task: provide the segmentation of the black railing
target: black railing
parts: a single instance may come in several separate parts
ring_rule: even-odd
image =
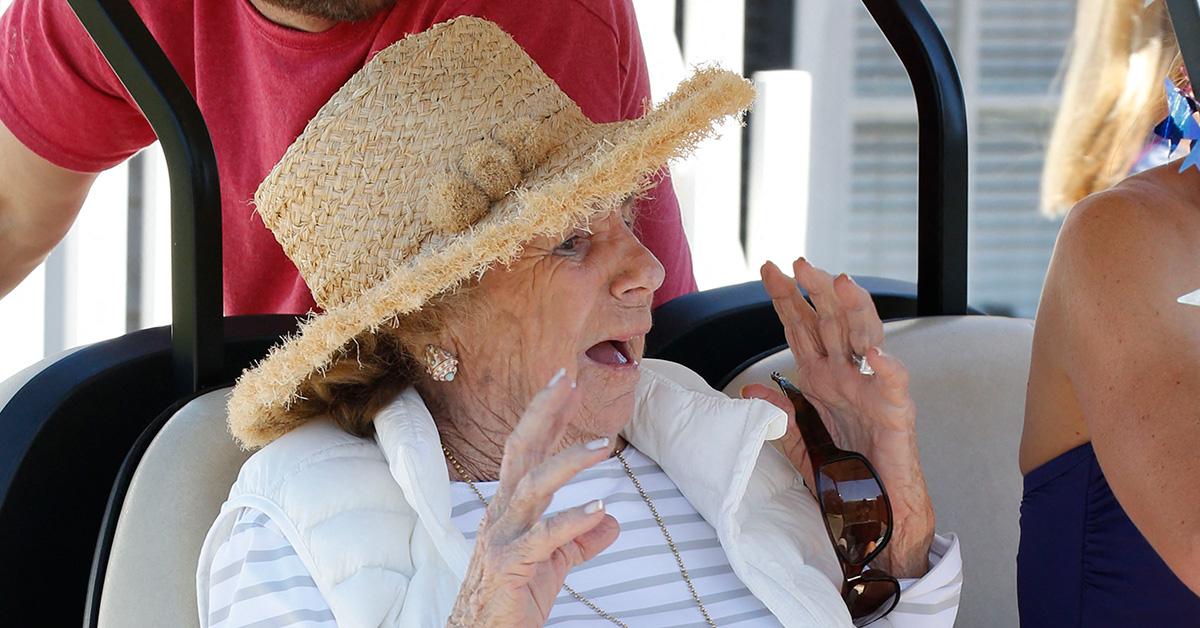
[[[967,302],[968,152],[966,107],[957,69],[946,41],[929,13],[919,0],[862,0],[864,4],[902,62],[909,76],[917,102],[919,131],[917,316],[968,314]]]
[[[967,306],[968,180],[968,128],[965,102],[956,65],[942,33],[920,0],[863,0],[864,5],[900,59],[910,78],[917,104],[919,128],[918,213],[918,316],[959,315],[971,312]],[[676,35],[682,50],[685,2],[676,0]],[[1190,4],[1195,11],[1195,0],[1170,0],[1178,4]],[[743,164],[743,179],[747,170]]]
[[[160,140],[167,164],[170,182],[172,253],[172,380],[177,393],[182,396],[217,383],[223,364],[223,313],[220,191],[215,157],[207,127],[189,90],[127,0],[67,0],[149,122]]]
[[[1196,0],[1167,0],[1167,6],[1176,36],[1177,41],[1190,77],[1190,71],[1200,71],[1200,6]],[[1193,89],[1197,82],[1192,80]]]

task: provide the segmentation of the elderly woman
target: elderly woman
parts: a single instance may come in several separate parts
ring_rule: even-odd
[[[792,396],[805,409],[798,424],[786,397],[763,386],[750,387],[748,400],[727,399],[680,365],[641,360],[652,296],[664,271],[630,229],[637,196],[670,159],[694,146],[716,121],[746,108],[753,92],[740,76],[702,69],[664,104],[631,123],[592,124],[506,34],[486,21],[462,17],[405,39],[379,54],[322,109],[266,179],[255,198],[259,210],[326,310],[240,380],[229,402],[230,429],[245,447],[262,447],[246,462],[205,542],[197,574],[201,625],[473,626],[618,625],[842,626],[869,622],[900,604],[881,624],[951,626],[961,580],[957,542],[933,535],[933,514],[920,469],[904,366],[879,350],[883,330],[865,291],[798,260],[795,281],[771,265],[762,271],[801,371],[796,383],[843,445],[871,458],[891,497],[889,513],[873,478],[811,472],[808,455],[827,456],[814,437],[823,429],[797,391]],[[811,292],[815,310],[801,296],[796,280]],[[822,488],[820,505],[805,484]],[[848,546],[865,537],[863,554]]]

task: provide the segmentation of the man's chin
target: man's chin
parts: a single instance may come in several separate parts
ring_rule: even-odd
[[[339,22],[350,22],[366,20],[376,15],[380,11],[395,5],[398,0],[260,0],[267,4],[306,16]]]

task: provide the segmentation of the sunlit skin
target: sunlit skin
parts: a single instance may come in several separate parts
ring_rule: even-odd
[[[598,554],[619,536],[616,520],[586,503],[542,519],[553,493],[580,471],[602,460],[621,444],[618,433],[630,421],[653,293],[663,280],[663,268],[635,236],[628,204],[598,216],[586,229],[531,241],[518,261],[487,272],[469,294],[469,313],[448,322],[439,343],[459,356],[459,372],[452,382],[425,382],[417,386],[437,422],[444,443],[472,480],[499,480],[499,489],[490,503],[449,625],[542,625],[570,569]],[[917,456],[914,427],[915,409],[907,390],[907,373],[900,362],[879,351],[883,328],[866,292],[845,277],[837,279],[799,259],[794,267],[801,284],[814,296],[815,311],[801,296],[797,282],[769,264],[762,272],[802,374],[796,383],[816,404],[841,445],[871,457],[888,487],[895,513],[895,536],[877,564],[900,577],[920,577],[927,569],[934,519]],[[807,474],[808,465],[795,423],[789,420],[789,432],[779,445],[795,466]],[[790,411],[790,404],[771,388],[749,387],[745,395],[764,398]],[[878,375],[866,378],[850,361],[851,352],[864,353]],[[546,385],[561,368],[564,374],[553,386]],[[462,479],[448,463],[450,477]]]
[[[1134,524],[1184,584],[1200,595],[1200,460],[1195,451],[1200,447],[1200,307],[1178,303],[1178,297],[1200,288],[1200,207],[1194,192],[1200,188],[1200,173],[1193,169],[1179,174],[1177,161],[1130,177],[1113,189],[1082,200],[1068,215],[1056,244],[1037,315],[1020,456],[1021,472],[1027,473],[1076,446],[1089,442],[1115,496]]]

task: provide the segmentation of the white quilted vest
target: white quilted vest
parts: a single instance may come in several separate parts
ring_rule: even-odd
[[[375,440],[352,437],[328,421],[312,421],[258,451],[246,462],[205,541],[198,567],[198,583],[207,583],[213,554],[228,536],[240,508],[255,507],[276,522],[304,562],[341,628],[374,628],[379,626],[444,627],[470,559],[470,546],[451,522],[449,480],[436,426],[416,391],[410,389],[377,415]],[[833,583],[841,574],[814,501],[788,461],[764,441],[782,436],[787,416],[763,400],[732,400],[708,387],[698,375],[673,363],[645,360],[634,415],[624,437],[658,463],[702,516],[714,526],[732,567],[744,584],[787,626],[821,627],[852,625]],[[198,586],[201,626],[207,626],[208,591]]]

